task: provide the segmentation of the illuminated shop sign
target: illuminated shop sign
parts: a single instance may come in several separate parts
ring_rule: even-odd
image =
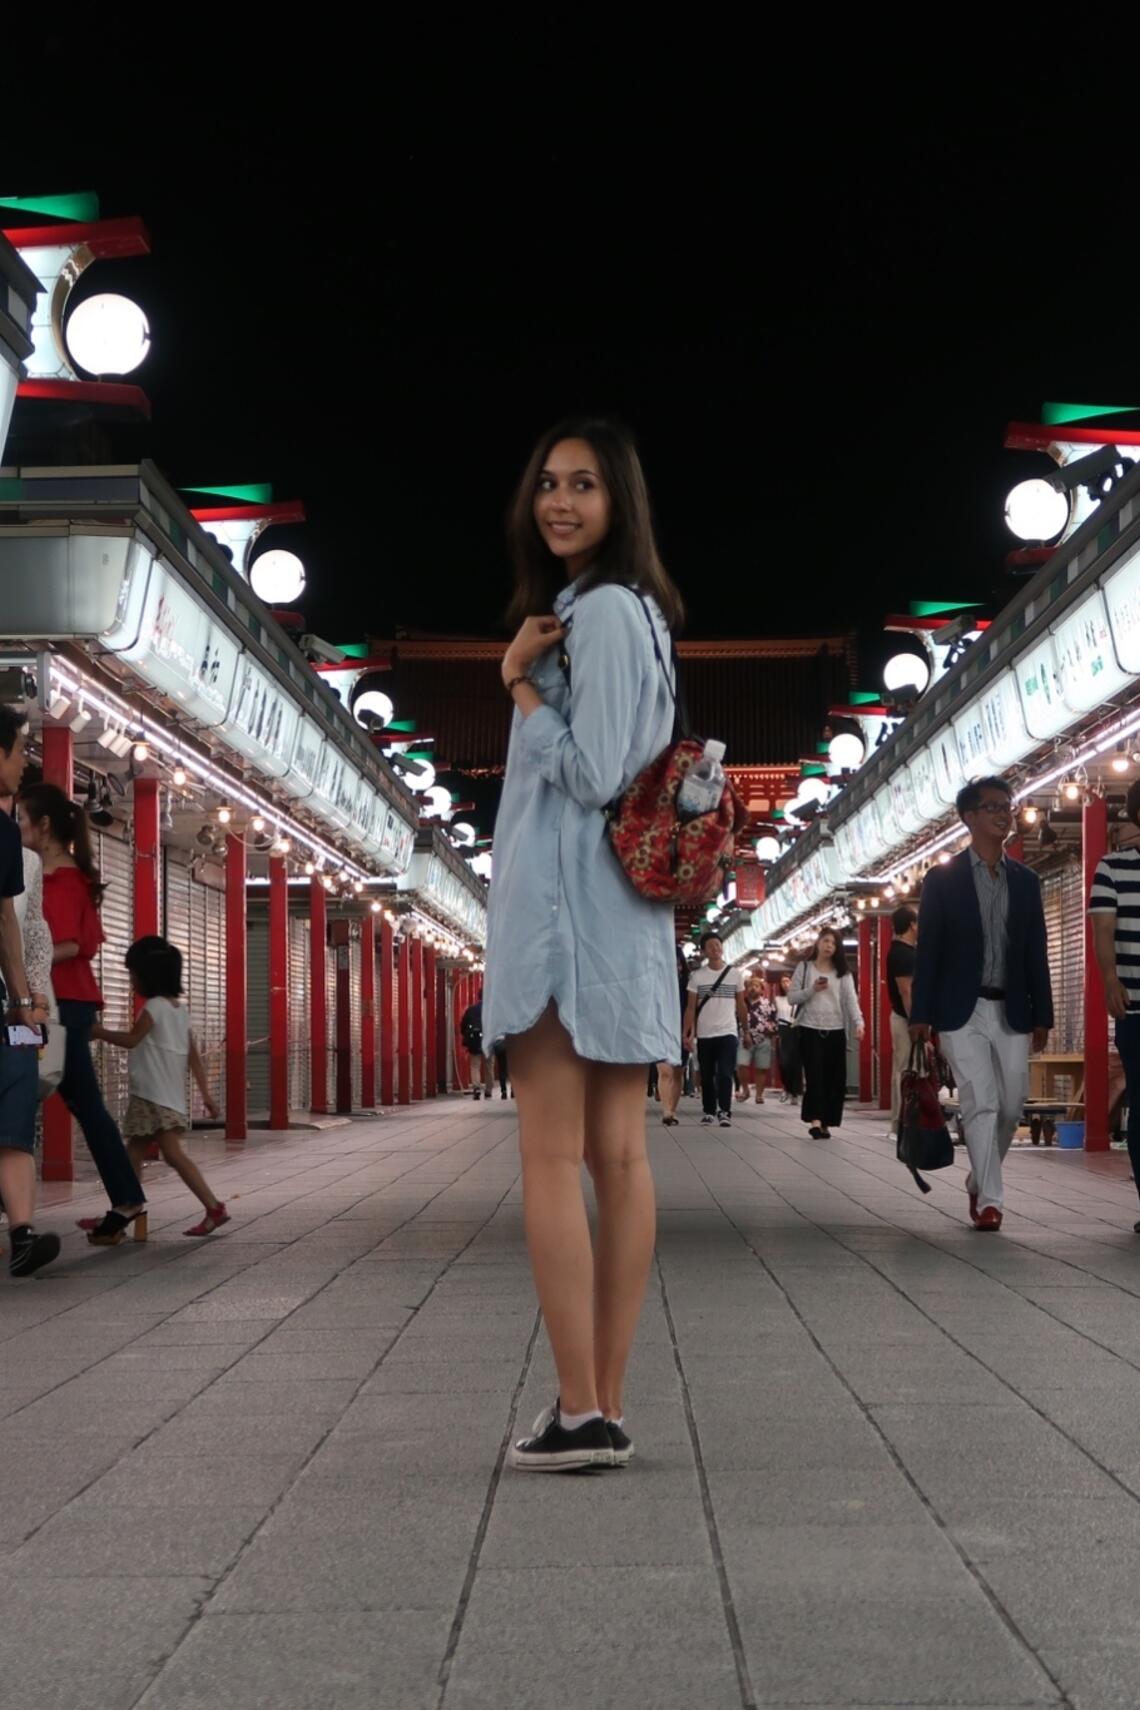
[[[1058,674],[1063,698],[1073,712],[1087,712],[1097,708],[1127,685],[1130,676],[1118,664],[1113,646],[1104,595],[1096,588],[1082,600],[1075,610],[1057,623],[1053,630]]]
[[[1047,740],[1060,734],[1071,721],[1071,713],[1062,696],[1058,673],[1056,652],[1052,635],[1045,634],[1015,660],[1013,667],[1027,730],[1036,741]]]
[[[1122,669],[1132,674],[1140,674],[1140,546],[1136,546],[1112,570],[1103,585],[1103,594],[1117,660]]]

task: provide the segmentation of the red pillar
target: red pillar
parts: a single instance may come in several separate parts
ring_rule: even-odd
[[[425,1007],[423,942],[417,937],[411,942],[412,1042],[412,1099],[417,1100],[424,1098],[425,1062],[425,1044],[424,1013]]]
[[[438,1092],[437,1043],[436,1009],[437,991],[436,954],[434,948],[428,946],[425,951],[425,967],[424,972],[425,994],[426,1082],[424,1095],[428,1098],[435,1098]]]
[[[362,1087],[361,1102],[364,1109],[373,1109],[376,1104],[376,1019],[375,986],[376,950],[375,915],[370,909],[364,916],[362,927],[361,986],[361,1037]]]
[[[310,882],[309,904],[310,922],[310,970],[309,993],[310,1023],[310,1108],[314,1113],[323,1114],[328,1112],[327,1053],[328,1036],[326,963],[327,953],[327,923],[326,890],[319,876],[313,875]]]
[[[380,1035],[381,1103],[387,1107],[395,1102],[395,1085],[394,970],[394,936],[392,922],[385,917],[381,928],[380,943]]]
[[[872,950],[875,920],[866,917],[860,920],[858,930],[858,975],[860,1007],[864,1018],[864,1032],[859,1051],[859,1101],[868,1103],[872,1099],[873,1039],[873,983]]]
[[[437,1087],[446,1093],[451,1090],[449,1067],[447,995],[448,973],[437,964],[435,972],[435,1014]]]
[[[890,1110],[893,1056],[890,995],[886,977],[888,956],[893,936],[893,929],[889,915],[879,918],[878,953],[879,957],[878,1010],[878,1101],[880,1110]]]
[[[335,1017],[336,1084],[335,1089],[335,1108],[338,1113],[349,1113],[352,1109],[351,955],[350,948],[350,921],[346,918],[338,918],[332,922],[332,939],[335,961],[336,1010]]]
[[[160,921],[160,839],[159,826],[160,812],[158,779],[136,778],[133,790],[133,858],[134,862],[133,931],[135,938],[159,934]]]
[[[1108,1150],[1110,1143],[1108,1120],[1108,1019],[1103,987],[1093,948],[1092,923],[1086,912],[1084,923],[1084,1055],[1085,1149],[1091,1151]],[[1085,802],[1082,814],[1083,895],[1087,900],[1098,861],[1107,853],[1107,808],[1103,797]]]
[[[401,940],[398,952],[398,994],[399,1002],[397,1068],[397,1101],[402,1105],[411,1103],[411,977],[410,944],[408,937],[404,936]]]
[[[225,1112],[227,1141],[244,1140],[247,1136],[247,962],[246,853],[244,837],[230,832],[226,838],[225,878],[226,970],[225,1015]]]
[[[45,1103],[43,1114],[43,1142],[42,1175],[44,1180],[69,1181],[74,1179],[73,1130],[71,1115],[58,1094],[53,1094]],[[44,781],[59,786],[70,798],[74,789],[73,751],[75,742],[70,727],[45,724],[42,733]]]
[[[288,887],[286,862],[281,856],[271,856],[269,860],[269,979],[270,1127],[274,1130],[286,1130],[288,1125]]]

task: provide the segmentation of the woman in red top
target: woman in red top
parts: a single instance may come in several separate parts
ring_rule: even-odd
[[[146,1203],[139,1179],[130,1161],[118,1127],[104,1102],[90,1052],[90,1034],[103,1000],[91,964],[104,939],[98,908],[103,888],[94,862],[85,814],[57,786],[44,783],[29,786],[21,794],[18,810],[23,844],[40,855],[43,867],[43,912],[53,940],[52,981],[66,1038],[64,1073],[58,1091],[79,1124],[112,1206],[103,1220],[82,1220],[95,1244],[117,1244],[127,1224],[142,1211]]]

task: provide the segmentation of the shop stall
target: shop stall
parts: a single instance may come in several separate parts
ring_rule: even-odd
[[[926,695],[831,803],[826,817],[809,827],[768,871],[765,901],[725,936],[733,960],[795,945],[826,921],[856,932],[864,996],[873,998],[875,1017],[860,1066],[860,1092],[889,1103],[889,1040],[875,968],[890,936],[885,918],[898,900],[914,897],[930,864],[949,859],[966,841],[953,802],[968,780],[994,773],[1010,778],[1021,815],[1018,851],[1042,876],[1057,1012],[1051,1052],[1079,1060],[1088,1147],[1108,1145],[1109,1050],[1107,1020],[1085,920],[1085,900],[1093,868],[1107,848],[1111,810],[1114,828],[1126,787],[1140,767],[1140,468],[1128,473]]]

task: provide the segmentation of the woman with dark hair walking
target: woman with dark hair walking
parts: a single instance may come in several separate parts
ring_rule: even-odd
[[[864,1025],[853,980],[839,936],[829,928],[820,931],[814,951],[798,966],[786,997],[798,1014],[798,1030],[804,1082],[801,1116],[813,1138],[829,1138],[831,1127],[841,1125],[845,1098],[847,1074],[847,1035],[850,1028],[862,1039]]]
[[[52,981],[62,1026],[66,1029],[64,1070],[58,1091],[78,1122],[112,1207],[103,1218],[80,1221],[95,1244],[102,1244],[139,1216],[146,1203],[139,1178],[128,1157],[119,1128],[106,1108],[91,1056],[90,1036],[103,1000],[91,964],[104,939],[98,909],[103,887],[93,856],[85,813],[59,787],[43,782],[24,789],[19,798],[20,831],[25,845],[40,855],[43,867],[43,912],[53,940]],[[143,1219],[136,1223],[137,1238],[145,1238]]]
[[[533,1271],[558,1375],[559,1397],[510,1453],[515,1468],[544,1471],[627,1464],[634,1450],[624,1426],[623,1383],[656,1239],[654,1190],[646,1153],[646,1064],[680,1060],[673,908],[644,899],[631,887],[610,844],[605,809],[669,743],[674,720],[670,658],[670,633],[682,617],[681,598],[658,558],[642,467],[628,434],[606,421],[580,420],[562,425],[541,438],[520,483],[508,527],[517,583],[511,616],[522,624],[502,663],[503,682],[515,708],[496,842],[486,966],[485,1033],[496,1047],[506,1040],[519,1113],[526,1232]],[[580,1178],[583,1159],[594,1179],[598,1234],[593,1250]]]

